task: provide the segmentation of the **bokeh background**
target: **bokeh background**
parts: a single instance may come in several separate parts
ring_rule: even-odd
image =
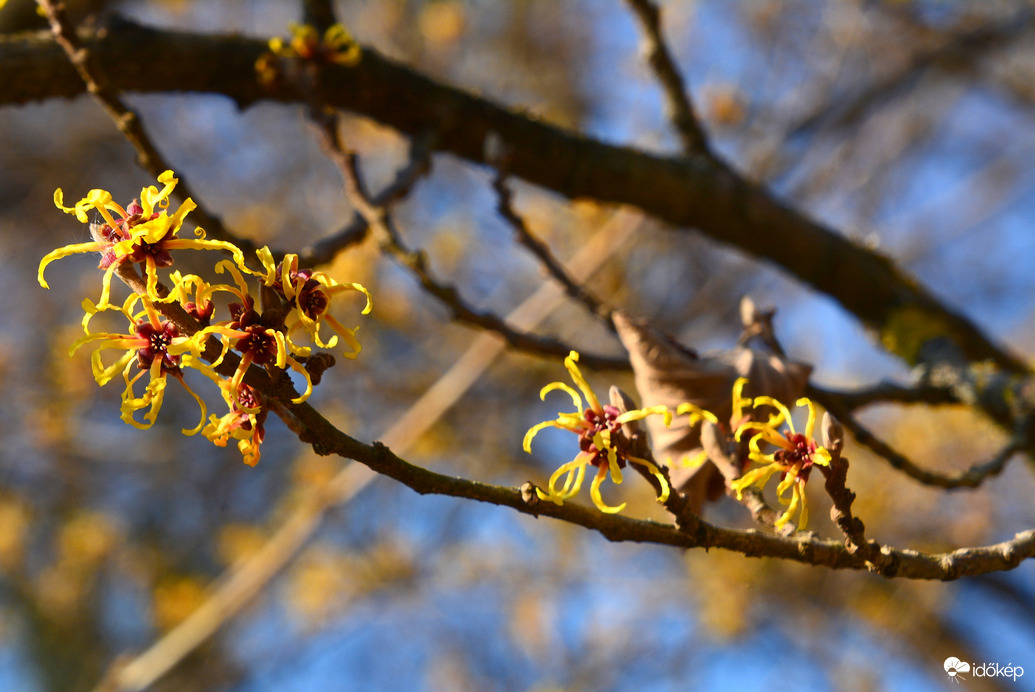
[[[953,684],[941,669],[946,657],[1026,667],[1022,679],[966,680],[974,689],[1035,690],[1035,567],[948,584],[893,581],[729,554],[613,544],[584,530],[455,499],[419,496],[389,480],[377,480],[326,516],[315,536],[250,605],[155,686],[158,690],[485,690],[941,689]],[[141,651],[189,615],[228,566],[259,549],[302,500],[340,469],[340,460],[317,457],[272,417],[260,465],[249,469],[237,453],[179,433],[196,422],[195,403],[173,387],[156,426],[141,433],[118,420],[119,387],[96,387],[85,351],[70,360],[67,349],[80,331],[80,301],[97,293],[96,257],[77,256],[49,267],[50,292],[36,284],[37,261],[53,247],[87,240],[86,229],[51,205],[57,186],[72,200],[98,186],[127,201],[152,181],[135,165],[133,152],[94,101],[83,98],[0,108],[0,471],[0,690],[91,690],[116,658]],[[930,0],[702,0],[663,3],[667,36],[715,147],[738,168],[820,220],[890,255],[945,301],[1021,354],[1035,351],[1035,25],[1027,2]],[[616,0],[353,0],[337,3],[338,15],[362,43],[437,77],[603,140],[670,154],[678,150],[628,8]],[[815,365],[814,382],[835,388],[908,378],[909,373],[834,303],[764,264],[716,243],[586,200],[571,201],[515,181],[516,208],[561,258],[568,258],[619,214],[637,229],[588,283],[611,304],[648,319],[698,350],[729,348],[737,341],[741,295],[777,309],[776,332],[792,357]],[[299,251],[339,228],[352,212],[299,107],[259,103],[241,112],[225,97],[174,94],[128,96],[167,159],[236,234]],[[362,356],[331,369],[312,403],[359,440],[377,440],[462,354],[476,334],[420,290],[414,278],[367,243],[348,249],[325,268],[340,280],[360,281],[374,294],[374,313],[363,319],[347,304],[338,317],[361,323]],[[505,315],[544,283],[543,274],[496,213],[490,170],[439,154],[431,173],[398,208],[395,217],[408,244],[428,250],[432,270],[481,308]],[[499,484],[541,483],[576,451],[567,437],[543,432],[531,457],[520,450],[524,430],[567,404],[537,399],[540,386],[565,376],[562,363],[508,351],[404,455],[431,469]],[[918,485],[849,441],[857,513],[881,542],[934,551],[1001,541],[1035,524],[1032,470],[1021,458],[979,489],[948,493]],[[963,407],[884,406],[868,410],[863,419],[891,443],[927,467],[962,468],[992,455],[1006,437]],[[272,37],[300,18],[299,3],[277,0],[135,0],[91,5],[163,27]],[[350,115],[342,128],[376,190],[406,163],[406,141],[375,122]],[[620,355],[622,347],[579,306],[558,300],[541,330],[589,352]],[[646,486],[633,480],[608,497],[628,499],[631,515],[663,518]],[[750,524],[742,508],[725,500],[709,509],[709,518],[736,527]],[[632,392],[631,376],[602,372],[587,375],[599,392],[613,382]],[[811,529],[836,536],[817,492]],[[26,27],[13,0],[0,14],[5,32]]]

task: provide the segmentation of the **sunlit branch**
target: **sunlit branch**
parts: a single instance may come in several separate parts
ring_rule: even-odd
[[[290,406],[297,418],[308,428],[316,452],[324,454],[335,454],[360,461],[379,473],[390,476],[419,493],[453,496],[509,507],[525,514],[551,517],[597,531],[612,541],[644,542],[686,548],[722,548],[753,557],[772,557],[837,569],[872,570],[886,577],[950,580],[965,576],[1015,568],[1024,559],[1035,557],[1035,529],[1019,533],[1014,539],[993,545],[963,549],[941,554],[926,554],[911,550],[883,546],[872,560],[851,552],[841,543],[817,538],[811,535],[790,537],[718,527],[703,520],[696,521],[692,533],[671,525],[606,514],[571,502],[558,505],[549,502],[527,503],[519,488],[501,487],[441,474],[407,463],[380,443],[364,444],[337,430],[310,406],[303,404]]]
[[[510,225],[519,243],[525,247],[537,258],[549,275],[561,284],[568,295],[582,304],[610,330],[616,331],[610,317],[612,310],[584,286],[575,281],[553,254],[547,245],[534,236],[523,218],[513,207],[513,192],[507,184],[504,169],[500,168],[493,178],[492,186],[497,195],[497,209],[501,217]]]
[[[214,585],[204,604],[145,651],[131,659],[119,658],[96,688],[94,692],[114,692],[145,689],[163,676],[237,614],[290,562],[319,526],[319,519],[333,507],[340,507],[378,475],[362,464],[353,463],[342,470],[328,483],[310,496],[283,522],[258,552],[229,570]],[[503,351],[503,343],[485,331],[475,339],[455,363],[377,438],[399,451],[408,449],[453,405]],[[637,224],[615,219],[602,229],[571,259],[582,280],[587,279],[630,238]],[[561,295],[553,286],[544,285],[509,314],[507,319],[525,329],[533,328],[560,303]],[[264,401],[300,438],[307,434],[292,413],[278,400],[264,396]],[[142,278],[127,275],[128,283],[139,291],[145,290]],[[526,502],[537,499],[532,483],[526,483]],[[196,328],[177,313],[185,325],[184,334]]]
[[[514,329],[493,313],[476,310],[464,301],[455,287],[438,281],[431,273],[424,252],[408,249],[401,240],[387,209],[376,204],[366,191],[358,169],[358,158],[355,153],[345,150],[338,137],[335,119],[317,119],[316,124],[323,145],[340,169],[345,180],[346,191],[350,201],[366,221],[383,251],[412,272],[424,290],[448,307],[456,320],[498,333],[514,348],[526,352],[562,358],[571,351],[571,346],[558,340],[518,331]],[[582,358],[586,366],[598,369],[628,369],[628,360],[621,358],[612,358],[588,354]]]
[[[948,489],[979,487],[985,480],[1001,473],[1010,459],[1015,455],[1026,450],[1031,444],[1027,432],[1031,423],[1023,422],[1005,445],[989,460],[975,464],[964,470],[950,473],[940,473],[922,468],[868,430],[851,412],[836,399],[825,399],[821,393],[816,393],[816,399],[836,417],[858,442],[885,460],[895,469],[923,484]]]
[[[838,569],[870,570],[890,578],[954,580],[964,576],[1012,569],[1028,558],[1035,557],[1035,529],[1019,533],[1011,540],[988,546],[959,549],[948,553],[927,554],[912,550],[881,546],[878,552],[867,556],[851,551],[840,543],[808,535],[788,536],[723,528],[698,519],[685,528],[604,513],[574,503],[528,502],[528,493],[518,488],[498,486],[437,473],[405,461],[380,442],[366,444],[340,431],[307,403],[291,403],[295,393],[286,376],[275,381],[267,372],[252,367],[244,380],[264,395],[278,400],[292,417],[292,429],[298,431],[301,439],[321,455],[333,454],[360,462],[375,472],[392,478],[421,494],[436,494],[464,498],[508,507],[532,516],[546,516],[597,531],[610,540],[640,542],[686,548],[723,548],[751,557],[771,557]],[[143,280],[136,276],[134,290],[146,290]]]

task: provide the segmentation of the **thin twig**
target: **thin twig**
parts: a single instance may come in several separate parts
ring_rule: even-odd
[[[817,401],[826,402],[836,401],[840,409],[851,411],[878,403],[894,403],[907,404],[922,403],[936,405],[960,403],[958,398],[947,388],[923,383],[912,386],[884,382],[851,391],[841,391],[824,388],[811,384],[809,388],[809,396]]]
[[[611,331],[615,332],[615,327],[611,319],[612,310],[584,286],[575,281],[555,257],[547,245],[534,236],[523,218],[513,207],[513,194],[507,182],[504,168],[497,167],[497,173],[493,178],[492,186],[497,195],[497,211],[512,228],[519,243],[526,247],[540,262],[547,272],[551,276],[562,285],[569,296],[581,303]]]
[[[660,10],[651,0],[627,0],[627,4],[636,16],[643,32],[644,44],[647,60],[662,88],[666,101],[669,118],[679,135],[684,153],[688,155],[705,154],[709,153],[707,137],[697,118],[675,61],[664,39],[661,25]]]
[[[372,198],[372,202],[375,206],[389,208],[408,196],[419,179],[427,175],[430,171],[433,137],[429,135],[422,137],[416,137],[411,140],[409,159],[406,166],[398,171],[393,181]],[[361,214],[355,213],[349,223],[336,233],[318,241],[300,253],[299,260],[302,266],[314,266],[329,262],[341,251],[364,240],[369,232],[369,225]]]
[[[382,250],[413,273],[425,291],[447,306],[455,319],[497,332],[514,348],[522,351],[563,358],[572,350],[571,346],[558,340],[515,330],[495,314],[476,310],[464,301],[455,287],[440,282],[431,275],[424,252],[411,250],[404,245],[386,208],[375,203],[366,191],[358,167],[358,158],[354,152],[346,150],[338,135],[335,118],[317,114],[314,120],[323,145],[342,173],[348,198],[370,227]],[[629,369],[628,359],[587,354],[582,354],[581,362],[594,369]]]
[[[895,469],[923,484],[946,489],[977,488],[986,480],[1001,473],[1010,459],[1016,454],[1025,450],[1030,444],[1027,433],[1031,421],[1023,421],[1005,445],[989,460],[971,465],[968,469],[950,473],[940,473],[922,468],[900,453],[867,429],[848,409],[835,399],[826,399],[818,393],[815,400],[828,409],[855,438],[858,443],[866,447],[885,460]]]
[[[62,3],[51,0],[40,0],[39,4],[46,14],[56,41],[61,47],[85,84],[89,93],[103,108],[126,139],[135,149],[139,165],[156,179],[164,171],[174,169],[165,160],[148,135],[138,114],[128,106],[104,74],[93,52],[79,39]],[[204,227],[210,235],[233,243],[246,252],[253,252],[256,248],[251,241],[236,236],[229,232],[218,217],[206,211],[191,192],[188,182],[178,173],[179,182],[172,195],[182,202],[188,198],[194,199],[198,206],[193,212],[199,226]]]

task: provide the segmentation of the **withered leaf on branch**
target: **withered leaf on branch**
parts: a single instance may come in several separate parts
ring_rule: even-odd
[[[647,323],[617,312],[612,316],[619,336],[629,354],[642,407],[664,405],[675,411],[679,404],[688,402],[715,414],[728,433],[732,411],[732,387],[738,377],[748,377],[743,394],[748,397],[767,395],[784,402],[793,402],[803,395],[812,369],[809,365],[790,361],[779,355],[744,346],[698,355]],[[673,486],[686,494],[695,512],[700,513],[706,501],[713,501],[724,493],[724,478],[710,461],[692,468],[682,465],[701,453],[701,424],[688,425],[689,415],[675,417],[670,428],[666,428],[660,418],[652,417],[644,421],[653,443],[654,456],[658,461],[669,465]]]

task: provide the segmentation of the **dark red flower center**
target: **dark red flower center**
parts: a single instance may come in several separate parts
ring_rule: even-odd
[[[579,434],[580,451],[591,455],[590,463],[595,466],[599,466],[607,461],[607,450],[598,448],[594,440],[595,436],[600,433],[608,432],[611,446],[616,449],[618,466],[622,469],[626,463],[628,441],[622,431],[622,424],[616,421],[621,412],[616,407],[609,405],[603,405],[602,413],[589,408],[584,411],[583,420],[590,425]]]
[[[774,458],[783,465],[792,466],[800,463],[801,467],[798,476],[806,480],[814,463],[813,456],[817,448],[816,442],[799,433],[792,433],[788,431],[783,433],[790,445],[790,449],[781,449],[775,453]]]
[[[142,369],[149,369],[156,358],[160,358],[162,362],[161,370],[165,373],[179,373],[181,356],[168,354],[168,347],[179,334],[176,325],[170,322],[164,322],[158,329],[149,322],[141,322],[136,326],[135,331],[138,337],[147,341],[147,345],[137,350],[138,367]]]
[[[259,365],[263,365],[275,361],[278,353],[278,345],[276,339],[268,332],[267,328],[260,324],[253,324],[242,327],[241,331],[246,332],[246,336],[242,337],[238,340],[235,348],[243,354],[250,354],[253,362]]]
[[[326,311],[330,301],[326,292],[322,289],[322,285],[314,279],[307,280],[298,297],[298,304],[302,312],[309,318],[315,320]]]

